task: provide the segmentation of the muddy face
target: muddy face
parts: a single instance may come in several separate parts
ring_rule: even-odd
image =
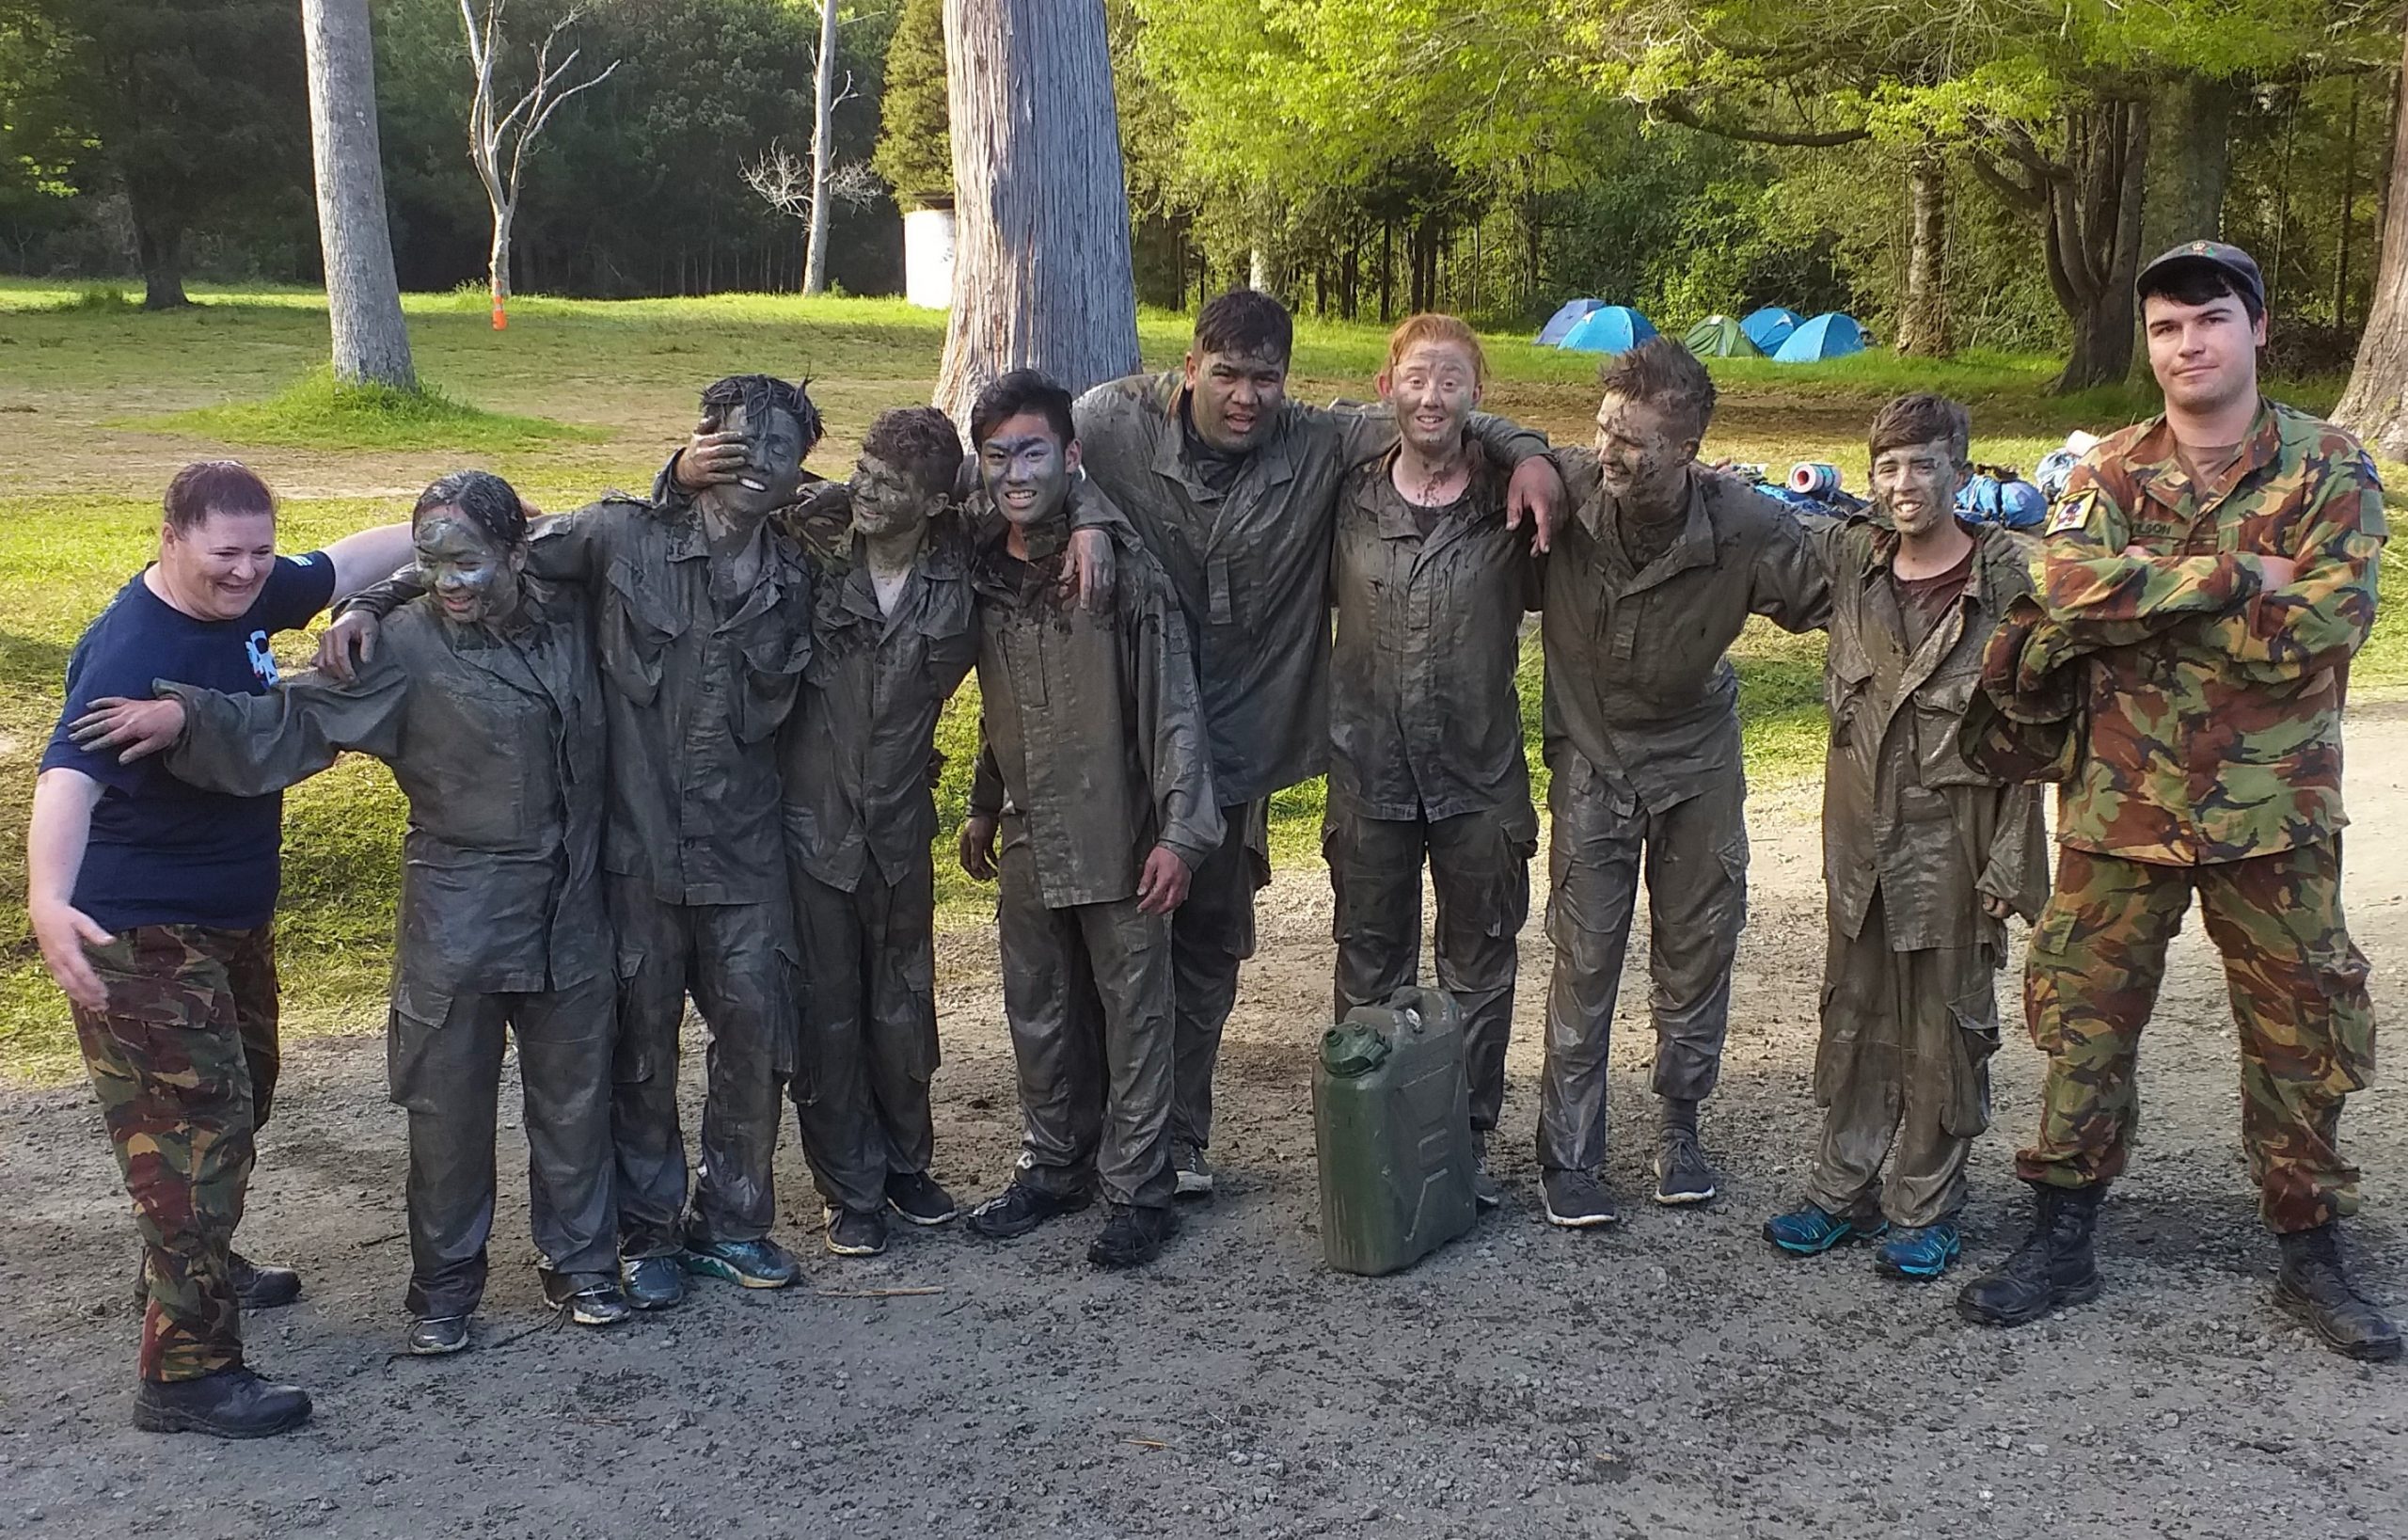
[[[735,480],[712,489],[721,509],[737,517],[757,519],[793,501],[800,484],[802,458],[808,447],[802,426],[792,413],[773,408],[754,414],[739,404],[727,409],[719,425],[721,431],[743,435],[748,456]]]
[[[1433,458],[1450,455],[1462,444],[1468,421],[1481,397],[1480,369],[1468,350],[1456,341],[1428,341],[1415,342],[1379,380],[1381,397],[1394,411],[1401,436],[1417,453]]]
[[[1924,443],[1888,447],[1874,458],[1871,470],[1873,502],[1903,537],[1915,540],[1945,527],[1954,518],[1956,491],[1963,484],[1966,472],[1956,464],[1952,442],[1942,439]]]
[[[1195,431],[1209,446],[1226,453],[1245,453],[1259,447],[1267,438],[1284,403],[1288,357],[1266,352],[1191,352],[1186,357],[1185,373]]]
[[[460,627],[495,627],[517,612],[523,598],[521,577],[525,556],[523,548],[506,548],[474,522],[450,509],[436,509],[420,517],[413,531],[413,544],[424,580],[445,623]]]
[[[1687,468],[1698,452],[1699,441],[1686,415],[1648,402],[1611,393],[1605,396],[1597,412],[1595,446],[1603,486],[1620,505],[1656,516],[1670,512],[1685,488]]]
[[[978,447],[980,480],[991,500],[1012,525],[1026,528],[1058,510],[1066,500],[1071,475],[1079,465],[1079,448],[1075,440],[1064,445],[1044,415],[1032,412],[1016,415],[996,425]]]
[[[942,495],[927,489],[918,474],[866,452],[859,458],[848,485],[855,530],[873,540],[909,534],[921,530],[943,503]]]

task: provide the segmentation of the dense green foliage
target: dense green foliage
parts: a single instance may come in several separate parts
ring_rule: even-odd
[[[880,134],[871,165],[907,208],[933,198],[949,197],[954,185],[948,117],[946,56],[943,26],[943,0],[902,0],[885,61],[880,102]]]

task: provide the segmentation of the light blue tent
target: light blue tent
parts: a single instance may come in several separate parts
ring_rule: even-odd
[[[1739,323],[1742,331],[1757,348],[1768,355],[1775,353],[1799,325],[1801,319],[1797,313],[1782,307],[1767,306],[1752,311]]]
[[[1842,312],[1826,312],[1799,325],[1774,353],[1774,361],[1782,363],[1804,363],[1834,358],[1862,351],[1865,345],[1859,323]]]
[[[1624,306],[1603,306],[1580,320],[1559,344],[1562,349],[1611,355],[1624,352],[1659,334],[1655,325],[1636,310]]]
[[[1594,298],[1576,298],[1564,302],[1543,326],[1536,339],[1538,345],[1560,346],[1564,337],[1586,316],[1604,306],[1605,302]]]

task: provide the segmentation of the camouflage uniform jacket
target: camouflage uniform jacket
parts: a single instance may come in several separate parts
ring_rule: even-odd
[[[163,682],[157,690],[184,703],[188,728],[166,758],[171,771],[193,784],[231,795],[260,795],[285,787],[326,768],[346,749],[386,761],[408,802],[392,997],[395,1009],[418,1022],[442,1024],[455,993],[537,992],[588,982],[609,969],[610,941],[598,880],[606,781],[605,707],[583,596],[573,590],[531,592],[522,624],[499,635],[446,624],[428,598],[404,607],[384,625],[375,652],[347,685],[313,670],[295,674],[264,696],[235,696]]]
[[[1986,641],[2013,596],[2032,591],[2030,572],[2015,538],[1995,523],[1979,527],[1972,579],[1915,647],[1890,571],[1898,537],[1866,517],[1818,528],[1812,537],[1830,574],[1832,598],[1824,685],[1830,722],[1823,817],[1828,915],[1834,932],[1856,938],[1877,892],[1893,951],[1991,946],[1993,959],[2004,956],[2005,927],[1980,908],[1981,897],[2001,898],[2030,922],[2045,900],[2050,883],[2038,786],[2001,784],[1968,766],[1957,749],[1959,723],[1978,686]]]
[[[1799,522],[1780,504],[1728,477],[1693,467],[1686,525],[1670,549],[1641,571],[1633,569],[1615,522],[1618,515],[1590,450],[1571,448],[1557,452],[1576,515],[1560,522],[1543,566],[1544,739],[1549,764],[1567,747],[1593,766],[1623,810],[1664,811],[1688,799],[1712,773],[1735,772],[1742,762],[1735,670],[1725,655],[1751,613],[1765,615],[1790,631],[1818,629],[1830,615],[1830,584]]]
[[[743,592],[720,592],[701,515],[689,504],[658,509],[642,500],[612,495],[584,509],[546,520],[531,540],[528,573],[542,579],[579,583],[589,594],[610,723],[610,791],[603,856],[605,871],[647,881],[658,901],[675,904],[735,904],[783,900],[787,891],[776,738],[795,701],[811,645],[809,577],[800,547],[774,520],[765,527],[759,570]],[[386,611],[421,591],[404,576],[366,591],[344,605]]]
[[[982,753],[971,801],[974,812],[1003,817],[1005,840],[1026,839],[1041,899],[1048,909],[1110,902],[1133,897],[1143,862],[1158,843],[1175,849],[1192,871],[1225,837],[1183,623],[1164,574],[1122,529],[1112,608],[1102,615],[1086,612],[1062,587],[1069,524],[1058,514],[1030,530],[1026,562],[1007,552],[1007,525],[974,504],[973,525],[980,531],[971,570],[976,595]]]
[[[1327,590],[1339,484],[1351,467],[1386,452],[1398,439],[1393,415],[1384,407],[1283,405],[1260,448],[1247,454],[1226,490],[1212,487],[1187,455],[1187,393],[1177,371],[1155,376],[1132,376],[1093,388],[1075,405],[1085,474],[1133,523],[1143,545],[1169,578],[1194,646],[1197,679],[1210,728],[1213,780],[1225,805],[1244,804],[1327,770],[1331,642]],[[1495,417],[1475,414],[1470,430],[1499,462],[1511,466],[1547,451],[1545,437]]]
[[[948,511],[932,520],[891,615],[881,611],[862,538],[850,531],[850,500],[842,484],[832,484],[788,513],[812,562],[816,594],[813,649],[804,675],[803,696],[782,731],[780,745],[786,839],[798,862],[814,879],[842,891],[856,892],[865,873],[889,887],[927,864],[938,823],[931,788],[939,718],[975,660],[977,643],[967,540],[960,518]]]
[[[2180,466],[2172,432],[2162,417],[2105,439],[2077,468],[2049,522],[2041,599],[2072,645],[2096,649],[2083,665],[2088,738],[2060,802],[2059,836],[2067,846],[2142,861],[2188,865],[2233,862],[2322,840],[2343,827],[2339,706],[2343,675],[2376,615],[2376,561],[2387,532],[2377,474],[2357,440],[2343,430],[2287,406],[2262,403],[2227,491],[2202,501]],[[2270,590],[2259,555],[2286,556],[2297,564],[2291,583]]]
[[[1509,530],[1504,521],[1505,476],[1478,448],[1465,497],[1444,511],[1427,536],[1392,481],[1393,452],[1356,467],[1345,482],[1338,525],[1334,585],[1336,637],[1333,663],[1331,804],[1383,820],[1436,819],[1501,808],[1517,810],[1535,834],[1516,684],[1521,614],[1536,601],[1528,532]]]

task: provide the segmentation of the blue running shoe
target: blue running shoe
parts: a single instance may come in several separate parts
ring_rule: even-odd
[[[749,1289],[771,1289],[791,1286],[800,1276],[800,1265],[793,1254],[772,1240],[766,1237],[740,1241],[689,1242],[677,1259],[687,1273],[734,1282]]]
[[[1886,1221],[1877,1220],[1869,1230],[1847,1218],[1834,1215],[1810,1201],[1794,1211],[1774,1216],[1764,1225],[1765,1237],[1778,1248],[1798,1256],[1819,1255],[1851,1240],[1874,1240],[1887,1230]]]
[[[1912,1280],[1926,1280],[1941,1277],[1960,1253],[1962,1246],[1960,1230],[1954,1221],[1943,1221],[1925,1227],[1900,1227],[1877,1252],[1875,1269],[1885,1276]]]

